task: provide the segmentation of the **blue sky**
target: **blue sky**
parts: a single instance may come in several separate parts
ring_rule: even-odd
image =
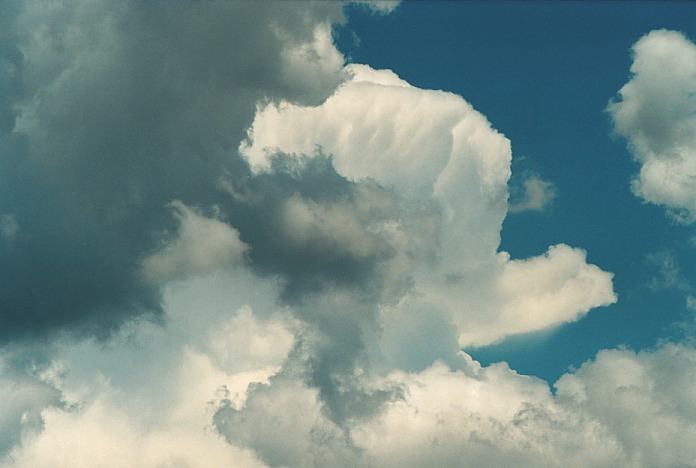
[[[695,312],[687,310],[684,292],[669,288],[649,288],[657,267],[646,258],[649,254],[669,252],[676,258],[686,283],[696,280],[696,252],[689,242],[694,227],[681,225],[668,218],[660,207],[642,202],[630,192],[629,182],[638,167],[627,150],[625,140],[612,135],[612,123],[604,108],[628,78],[631,45],[650,30],[663,28],[681,31],[693,39],[696,35],[696,9],[687,2],[444,2],[406,2],[389,16],[378,16],[360,7],[350,8],[347,28],[339,31],[339,47],[355,62],[394,70],[403,78],[419,87],[448,90],[463,96],[513,142],[513,176],[530,169],[556,185],[557,197],[544,213],[526,212],[508,215],[504,223],[501,248],[518,258],[541,254],[548,245],[563,242],[588,250],[588,260],[615,274],[614,285],[620,300],[615,304],[594,310],[581,320],[550,331],[510,338],[503,343],[470,352],[483,362],[508,361],[515,369],[554,381],[570,366],[577,366],[601,349],[623,345],[638,349],[653,346],[660,339],[681,338],[682,332],[675,322],[689,321]]]

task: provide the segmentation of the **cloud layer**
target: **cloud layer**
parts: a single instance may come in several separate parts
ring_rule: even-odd
[[[510,335],[540,330],[580,319],[591,309],[616,302],[611,273],[589,263],[583,249],[558,243],[533,258],[514,259],[499,250],[502,223],[508,211],[511,143],[459,95],[416,88],[391,71],[346,63],[333,43],[331,28],[344,20],[340,3],[236,2],[74,2],[7,2],[1,22],[0,255],[1,320],[0,383],[5,392],[0,411],[0,457],[8,467],[317,466],[679,466],[693,461],[696,412],[690,383],[696,376],[696,352],[689,344],[664,344],[650,351],[609,350],[562,377],[553,388],[538,378],[520,375],[503,363],[482,367],[460,348],[495,343]],[[527,209],[543,208],[550,186],[529,183]],[[395,2],[372,2],[367,5],[382,14],[394,10]]]

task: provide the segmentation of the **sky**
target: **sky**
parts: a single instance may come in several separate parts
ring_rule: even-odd
[[[681,467],[696,466],[696,80],[696,7],[688,2],[661,2],[183,1],[0,0],[0,466],[11,468],[144,467],[597,467]]]

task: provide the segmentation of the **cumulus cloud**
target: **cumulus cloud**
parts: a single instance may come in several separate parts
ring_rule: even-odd
[[[243,404],[250,383],[261,383],[277,372],[293,345],[292,321],[273,302],[278,286],[239,271],[177,282],[166,288],[167,327],[146,323],[124,329],[107,343],[92,341],[54,343],[46,357],[53,367],[26,364],[24,373],[2,374],[9,390],[8,407],[2,409],[3,466],[30,467],[85,467],[97,465],[106,467],[217,466],[265,467],[248,449],[228,444],[211,426],[216,403],[222,400]],[[28,354],[26,348],[11,352],[6,348],[3,355],[12,365],[8,369],[20,369],[16,357]],[[255,311],[243,300],[253,300]],[[44,349],[31,351],[40,356]]]
[[[585,252],[562,244],[551,246],[544,255],[523,260],[510,260],[505,263],[495,285],[495,296],[500,302],[496,303],[499,311],[493,322],[490,318],[480,318],[470,321],[467,317],[461,327],[463,331],[459,341],[473,345],[480,345],[501,339],[501,329],[507,334],[522,333],[541,329],[558,324],[575,321],[595,307],[616,302],[617,298],[612,289],[612,275],[605,272],[596,266],[587,264]]]
[[[510,334],[536,330],[560,323],[577,320],[591,308],[615,302],[610,274],[585,263],[584,254],[566,247],[552,248],[547,255],[524,262],[511,262],[506,253],[498,253],[501,225],[506,213],[511,154],[509,141],[491,127],[488,121],[459,96],[445,92],[419,89],[411,86],[391,71],[375,70],[363,65],[350,65],[347,70],[351,78],[320,106],[304,107],[288,103],[270,104],[260,108],[246,140],[239,149],[257,173],[273,172],[274,155],[278,152],[313,155],[317,146],[332,156],[332,162],[339,173],[355,183],[373,180],[395,193],[402,207],[427,201],[438,216],[436,236],[430,244],[434,262],[419,261],[410,263],[397,255],[389,260],[399,261],[413,283],[413,296],[401,300],[402,306],[419,315],[424,310],[443,308],[459,328],[460,345],[481,345],[496,341]],[[551,199],[551,185],[536,178],[530,178],[524,207],[518,204],[519,209],[539,208]],[[412,235],[408,227],[396,220],[392,225],[405,239]],[[534,287],[516,287],[515,281],[527,277]],[[296,222],[310,224],[307,215],[295,214]],[[343,235],[349,235],[353,228],[343,220]],[[391,240],[391,244],[397,252],[401,249]]]
[[[682,222],[692,222],[696,217],[696,155],[694,151],[696,124],[694,95],[696,91],[696,45],[678,31],[656,30],[647,34],[634,44],[630,80],[618,91],[618,97],[609,104],[608,111],[613,120],[615,132],[626,139],[631,152],[640,165],[640,172],[632,183],[633,192],[646,201],[666,207],[671,215]]]
[[[413,87],[392,71],[348,64],[332,42],[331,26],[344,20],[340,3],[236,2],[123,3],[73,1],[60,3],[10,2],[0,22],[3,98],[0,146],[0,211],[3,215],[0,269],[14,272],[0,283],[3,305],[0,383],[9,395],[0,407],[0,457],[10,467],[313,466],[670,466],[693,460],[694,417],[689,386],[696,368],[692,346],[667,344],[647,352],[608,351],[559,379],[554,393],[545,381],[518,374],[503,363],[483,367],[460,349],[580,319],[592,308],[615,302],[611,274],[588,262],[584,250],[559,243],[534,258],[514,259],[499,250],[502,223],[508,211],[511,143],[459,95]],[[543,207],[551,188],[538,178],[527,187],[527,208]],[[390,12],[396,3],[370,2],[377,11]],[[658,437],[640,430],[652,421],[657,423]]]
[[[696,351],[689,345],[666,344],[648,351],[606,350],[556,382],[554,393],[545,381],[518,374],[503,363],[483,367],[463,352],[449,366],[439,361],[418,371],[393,370],[383,375],[362,375],[355,369],[352,379],[368,379],[373,387],[398,386],[400,395],[387,401],[380,410],[338,425],[327,413],[319,390],[304,380],[291,335],[301,340],[306,331],[287,320],[271,299],[278,285],[241,271],[212,280],[190,279],[167,291],[168,328],[141,326],[105,347],[94,342],[59,345],[52,354],[65,370],[37,367],[33,378],[15,376],[10,400],[3,412],[5,429],[16,430],[12,417],[22,421],[21,444],[13,444],[4,464],[19,467],[75,467],[99,465],[104,467],[211,466],[414,466],[448,465],[463,466],[688,466],[696,455],[691,442],[696,434],[696,411],[691,383],[696,376]],[[251,293],[249,284],[263,290]],[[245,299],[254,304],[237,307]],[[192,318],[190,306],[199,307]],[[206,304],[200,297],[215,298]]]
[[[604,350],[577,370],[562,376],[555,385],[555,394],[543,380],[517,374],[503,363],[482,367],[463,353],[457,370],[438,362],[417,373],[394,372],[387,377],[403,386],[404,397],[387,404],[383,410],[372,418],[351,424],[345,436],[318,411],[316,396],[308,387],[293,388],[297,383],[282,382],[276,387],[261,387],[258,403],[238,410],[225,406],[216,414],[216,426],[231,440],[242,440],[271,465],[289,461],[291,466],[316,466],[328,462],[335,466],[506,466],[510,465],[554,467],[567,466],[689,466],[694,456],[692,441],[696,428],[690,380],[696,370],[696,353],[691,346],[666,344],[654,350],[637,353],[626,350]],[[307,417],[295,430],[283,428],[298,417],[292,414],[298,407]],[[265,434],[275,434],[282,439],[282,444],[270,443]],[[280,402],[288,403],[282,410],[272,410]],[[264,428],[268,421],[273,421],[272,427]]]

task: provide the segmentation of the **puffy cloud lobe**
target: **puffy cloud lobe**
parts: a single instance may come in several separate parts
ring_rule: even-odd
[[[402,306],[412,308],[411,315],[444,308],[458,327],[460,345],[480,345],[499,340],[509,334],[536,330],[560,323],[576,320],[591,308],[615,302],[610,275],[585,263],[584,254],[565,247],[552,248],[547,255],[528,262],[509,263],[506,255],[497,253],[502,221],[506,213],[507,185],[511,155],[509,141],[493,129],[485,118],[460,97],[450,93],[414,88],[390,71],[372,69],[363,65],[352,65],[347,68],[351,78],[319,107],[304,107],[288,103],[270,104],[259,109],[248,138],[239,149],[257,173],[272,172],[275,152],[312,155],[317,146],[330,155],[337,172],[358,184],[372,179],[395,192],[401,206],[431,202],[436,228],[429,242],[436,261],[423,261],[428,250],[410,262],[397,254],[388,260],[393,261],[390,272],[407,271],[413,282],[413,297],[402,300]],[[538,193],[528,200],[536,208],[550,199],[548,183],[529,181]],[[404,239],[412,235],[401,215],[393,225]],[[513,288],[514,278],[530,277],[536,288]],[[293,219],[311,230],[308,212],[297,210]],[[386,240],[397,252],[402,248],[394,237]],[[354,231],[349,223],[342,221],[345,236]]]
[[[649,466],[688,466],[696,455],[696,450],[690,442],[696,434],[696,411],[693,386],[688,383],[694,379],[696,368],[696,352],[692,346],[668,343],[655,350],[636,353],[626,350],[601,350],[593,362],[586,363],[576,372],[564,375],[556,384],[559,400],[574,410],[597,421],[610,432],[623,449],[624,465]]]
[[[309,388],[296,380],[276,380],[270,385],[264,385],[254,388],[250,399],[241,412],[227,405],[222,406],[215,416],[216,428],[231,442],[250,447],[270,466],[353,466],[357,457],[355,451],[350,445],[342,429],[323,414],[321,401],[316,389]]]
[[[519,375],[503,364],[482,367],[462,353],[457,370],[439,363],[416,373],[393,372],[388,378],[404,386],[404,398],[387,404],[381,412],[348,426],[348,434],[343,437],[334,425],[317,410],[315,394],[308,388],[284,381],[258,390],[262,395],[257,402],[238,411],[225,406],[216,415],[217,428],[232,440],[242,440],[272,465],[309,466],[330,462],[334,466],[509,466],[574,467],[607,466],[689,466],[694,456],[693,440],[696,422],[693,412],[693,388],[689,383],[696,369],[695,350],[689,345],[666,344],[654,350],[637,353],[625,350],[604,350],[578,370],[564,375],[556,384],[556,395],[542,380]],[[270,443],[267,433],[280,438],[283,444]],[[309,417],[303,419],[294,413],[296,408]],[[303,420],[300,426],[289,427],[296,420]],[[283,408],[273,412],[274,405],[283,404]],[[264,427],[271,420],[273,427]]]
[[[690,222],[696,218],[696,153],[694,149],[696,142],[696,102],[694,97],[696,90],[696,45],[679,32],[656,29],[643,37],[633,46],[633,62],[631,66],[631,79],[619,90],[617,99],[609,104],[608,111],[613,120],[616,133],[627,139],[630,150],[641,166],[639,175],[631,182],[634,193],[649,202],[665,206],[679,221]]]
[[[473,361],[461,371],[454,371],[439,363],[417,374],[398,374],[391,376],[405,384],[408,389],[405,400],[388,405],[384,412],[373,420],[354,429],[353,434],[356,445],[365,448],[367,460],[376,466],[401,466],[414,467],[430,465],[447,466],[590,466],[611,460],[613,445],[601,443],[602,432],[582,423],[576,415],[566,413],[554,400],[546,383],[533,378],[518,375],[502,364],[479,369]]]
[[[225,267],[229,267],[242,261],[248,246],[239,240],[239,233],[228,225],[216,219],[202,216],[178,200],[170,204],[174,214],[179,223],[177,236],[172,243],[159,252],[144,258],[142,268],[143,273],[149,280],[163,282],[196,274],[206,274]]]
[[[560,244],[549,248],[548,252],[542,256],[523,260],[513,260],[506,262],[497,284],[498,296],[505,299],[499,320],[511,328],[519,327],[508,332],[514,333],[532,331],[556,324],[575,321],[595,306],[614,303],[617,299],[612,288],[612,275],[605,272],[596,266],[587,264],[585,252]],[[486,334],[479,328],[477,332],[470,340],[483,340],[478,335]]]
[[[285,359],[294,342],[294,336],[281,321],[275,321],[259,322],[254,315],[253,310],[247,305],[239,309],[234,317],[222,326],[212,331],[207,341],[206,348],[216,363],[227,372],[253,371],[262,368],[277,366]]]

